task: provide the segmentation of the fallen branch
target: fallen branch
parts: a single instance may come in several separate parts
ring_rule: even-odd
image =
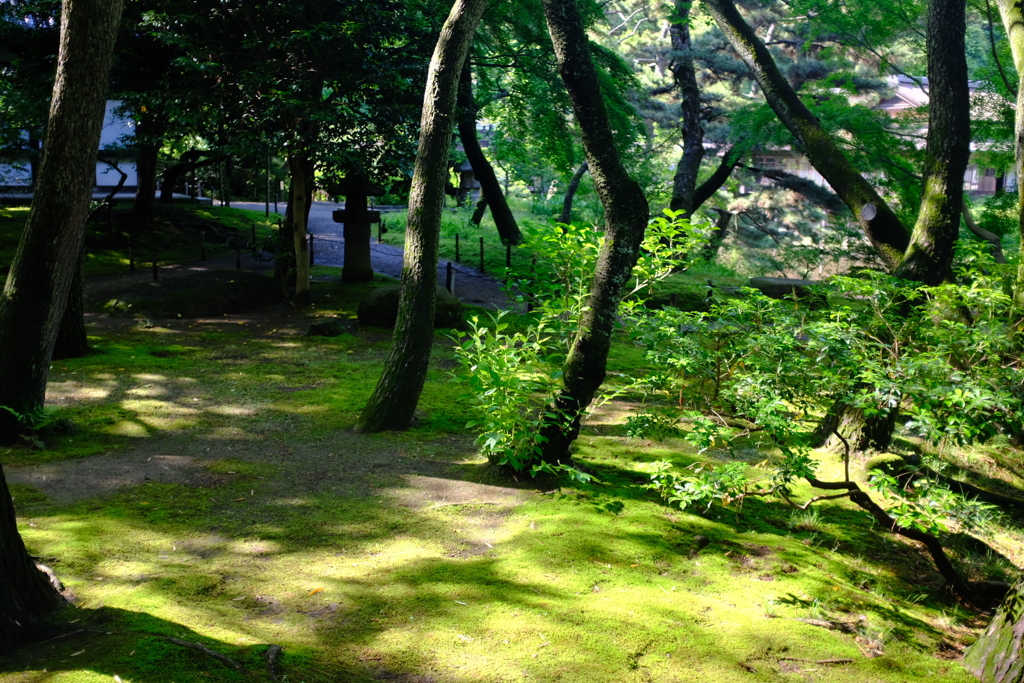
[[[810,625],[851,634],[856,633],[855,627],[851,624],[844,622],[807,618],[795,618],[794,620],[802,622]]]
[[[203,645],[198,643],[183,640],[167,636],[163,636],[166,640],[174,644],[203,653],[230,668],[237,671],[243,671],[243,666],[229,657]]]
[[[791,657],[780,657],[777,661],[792,661],[819,664],[845,664],[852,663],[854,660],[847,658],[841,658],[829,659],[815,660]]]
[[[280,658],[283,652],[283,647],[272,643],[264,653],[266,660],[266,669],[269,676],[273,681],[281,681],[281,673]]]

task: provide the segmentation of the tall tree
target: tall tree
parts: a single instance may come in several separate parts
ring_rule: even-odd
[[[753,73],[771,108],[799,142],[805,155],[855,215],[886,265],[906,277],[928,283],[947,276],[949,270],[941,264],[952,263],[952,241],[948,236],[958,231],[963,172],[966,167],[969,138],[968,92],[963,44],[965,21],[963,0],[933,0],[929,7],[928,48],[929,74],[936,82],[932,89],[929,122],[935,133],[929,135],[926,188],[913,235],[807,107],[779,69],[768,49],[739,14],[733,0],[707,0],[705,4],[734,49]]]
[[[102,127],[111,54],[124,0],[64,0],[57,70],[40,169],[31,210],[0,301],[0,408],[0,441],[9,443],[19,436],[15,414],[42,408],[52,348],[80,253]],[[59,607],[64,601],[29,557],[18,533],[10,494],[0,471],[0,601],[0,645],[11,642],[38,617]]]
[[[552,417],[541,429],[541,460],[550,463],[564,463],[571,459],[569,450],[579,431],[581,417],[603,382],[619,302],[636,261],[649,217],[648,202],[640,185],[627,172],[618,153],[581,16],[575,0],[544,0],[544,12],[554,47],[560,75],[567,89],[580,130],[591,176],[605,211],[605,241],[598,258],[587,306],[563,369],[562,387],[552,403]]]
[[[360,417],[358,427],[360,431],[369,432],[408,428],[425,381],[432,344],[441,217],[460,78],[476,29],[489,0],[456,0],[442,28],[431,61],[424,98],[419,141],[410,196],[400,298],[393,345],[387,357],[382,375]]]
[[[1021,253],[1024,253],[1024,184],[1021,180],[1024,176],[1024,88],[1020,84],[1020,74],[1024,74],[1024,11],[1021,4],[1012,0],[996,0],[1002,22],[1010,45],[1013,62],[1018,74],[1018,81],[1016,95],[1015,134],[1015,163],[1018,180],[1018,230]],[[1017,279],[1014,290],[1014,306],[1019,316],[1024,310],[1024,257],[1018,265]]]

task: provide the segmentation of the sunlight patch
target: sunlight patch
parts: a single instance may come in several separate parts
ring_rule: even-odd
[[[148,436],[149,432],[146,427],[134,421],[128,420],[122,420],[106,430],[107,433],[123,436],[136,438],[140,438]]]
[[[220,415],[229,416],[254,416],[257,412],[257,408],[252,406],[230,405],[219,405],[208,408],[208,412]]]
[[[273,541],[261,540],[257,539],[246,541],[237,541],[232,543],[227,546],[228,550],[239,554],[252,555],[260,555],[276,553],[280,552],[280,545]]]
[[[136,379],[146,381],[157,381],[161,382],[169,380],[166,376],[159,374],[142,373],[131,375]]]

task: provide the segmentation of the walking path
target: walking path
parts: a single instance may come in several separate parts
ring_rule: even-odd
[[[344,247],[343,224],[333,222],[332,214],[335,209],[344,208],[344,203],[338,204],[328,202],[313,202],[308,221],[308,231],[314,235],[314,264],[341,267],[344,261]],[[452,263],[455,273],[454,294],[464,302],[477,306],[507,309],[513,306],[498,281],[464,265]],[[378,243],[371,241],[372,266],[374,271],[397,278],[401,278],[403,249],[398,246]],[[231,207],[262,211],[266,210],[264,202],[231,202]],[[444,285],[446,278],[446,261],[438,265],[438,283]],[[277,214],[283,216],[288,206],[284,203],[277,203]],[[271,215],[275,214],[271,205]]]

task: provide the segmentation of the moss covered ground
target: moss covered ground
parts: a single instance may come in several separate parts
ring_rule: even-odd
[[[683,441],[647,441],[624,436],[625,403],[608,403],[588,421],[578,447],[579,460],[601,483],[585,486],[501,476],[488,469],[464,426],[470,415],[449,340],[439,334],[417,422],[411,431],[363,437],[351,430],[389,349],[390,333],[354,322],[355,307],[372,285],[345,286],[328,267],[316,269],[310,309],[281,306],[209,319],[129,321],[89,315],[93,355],[54,363],[48,393],[50,406],[76,430],[46,437],[44,450],[27,444],[0,452],[19,514],[19,527],[31,552],[52,567],[77,599],[46,639],[0,658],[0,681],[95,682],[234,681],[637,681],[970,681],[957,659],[988,616],[954,602],[921,548],[881,533],[864,514],[840,502],[801,514],[776,503],[749,499],[741,509],[671,510],[645,487],[652,461],[743,458],[755,469],[767,455],[740,443],[732,453],[697,453]],[[995,552],[960,556],[986,574],[1024,559],[1016,520],[1006,517],[988,540]],[[965,463],[998,478],[1020,465],[1018,451],[997,445]],[[325,315],[351,321],[347,332],[333,339],[304,335],[309,323]],[[630,369],[640,355],[623,345],[614,352],[613,370]],[[284,648],[276,670],[267,669],[266,656],[274,644]],[[821,453],[825,475],[838,462]]]

